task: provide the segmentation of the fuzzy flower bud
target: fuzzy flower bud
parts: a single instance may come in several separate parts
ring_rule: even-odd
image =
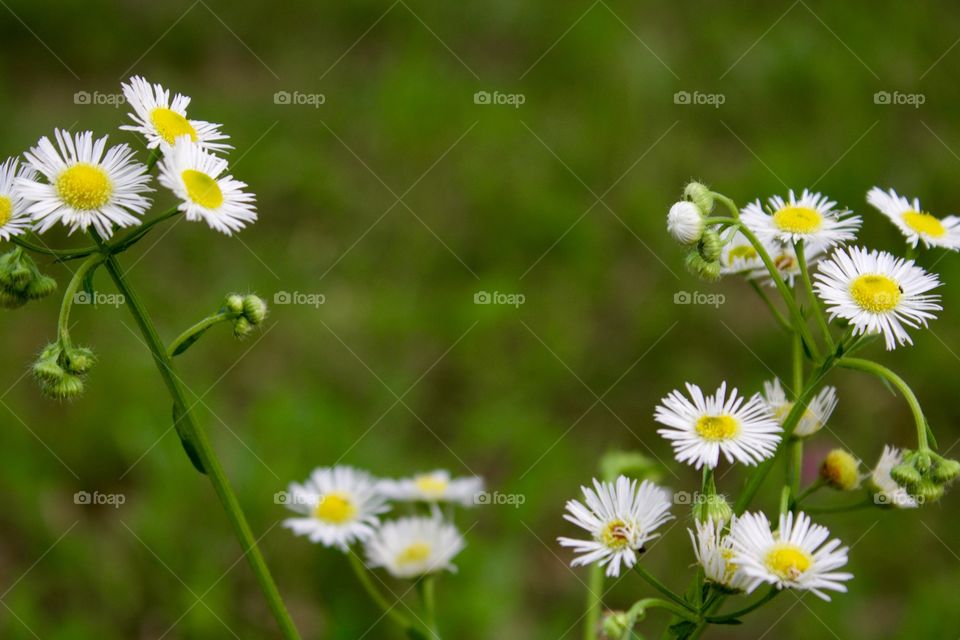
[[[610,611],[605,614],[603,619],[602,626],[604,636],[609,639],[614,640],[620,640],[621,638],[628,637],[635,621],[630,619],[628,612],[618,611]]]
[[[842,449],[834,449],[828,453],[822,464],[820,471],[821,478],[830,486],[838,490],[845,491],[856,489],[860,485],[859,462],[848,452]]]
[[[710,495],[704,496],[693,505],[693,515],[695,519],[701,522],[705,522],[708,520],[713,520],[718,523],[724,523],[729,522],[733,515],[733,510],[723,495]]]
[[[224,306],[227,311],[234,314],[242,314],[244,309],[244,297],[238,294],[229,294],[224,302]]]
[[[724,243],[718,232],[712,229],[706,229],[703,234],[698,245],[698,250],[701,256],[708,262],[718,262],[724,246]]]
[[[243,339],[250,335],[254,330],[253,326],[245,317],[241,316],[234,321],[233,328],[234,336],[238,339]]]
[[[949,483],[956,479],[960,474],[960,461],[952,459],[939,458],[931,474],[933,480],[941,485]]]
[[[59,343],[52,343],[43,349],[32,369],[33,373],[39,384],[41,391],[49,397],[59,400],[72,399],[82,394],[84,390],[83,374],[93,365],[93,356],[89,349],[72,348],[69,352],[65,352]],[[73,372],[67,368],[71,356],[75,356],[76,363],[80,368]]]
[[[266,317],[268,312],[268,307],[266,302],[261,298],[255,295],[248,295],[243,298],[242,308],[243,310],[243,315],[251,325],[256,326],[260,325]]]
[[[695,244],[702,236],[705,225],[702,212],[692,201],[678,201],[670,208],[667,219],[667,229],[671,236],[681,244],[690,245]]]
[[[707,281],[714,281],[720,278],[721,272],[721,264],[717,261],[712,262],[704,259],[699,250],[695,248],[688,253],[685,259],[685,265],[689,272]]]
[[[19,248],[0,256],[0,306],[7,308],[17,308],[24,305],[28,301],[42,298],[52,293],[56,288],[56,282],[52,278],[41,274],[33,260]]]
[[[919,483],[922,479],[922,474],[909,462],[905,462],[895,466],[891,469],[890,474],[894,481],[899,485],[907,487],[911,487]]]
[[[709,215],[713,209],[714,205],[714,199],[713,192],[703,184],[695,181],[692,181],[685,186],[684,193],[685,197],[692,201],[704,215]]]
[[[928,503],[937,502],[943,495],[945,491],[944,486],[933,481],[925,479],[912,487],[912,491],[915,493],[917,501],[923,503]]]

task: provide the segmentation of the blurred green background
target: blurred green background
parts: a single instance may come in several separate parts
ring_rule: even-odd
[[[664,212],[693,176],[742,201],[811,185],[865,215],[864,243],[900,251],[897,230],[863,202],[874,183],[917,196],[938,216],[957,212],[960,132],[957,116],[960,6],[945,2],[537,2],[431,3],[418,0],[336,3],[2,1],[0,11],[0,156],[16,155],[58,126],[88,129],[142,146],[136,136],[115,130],[128,119],[122,106],[77,104],[77,91],[105,103],[134,72],[194,97],[190,116],[223,123],[235,146],[233,172],[258,194],[261,220],[236,238],[225,238],[198,224],[179,223],[152,235],[123,258],[167,339],[217,307],[226,292],[323,294],[324,305],[274,305],[265,332],[239,344],[221,327],[181,359],[200,411],[305,638],[398,638],[357,586],[342,555],[293,537],[278,525],[287,513],[272,496],[317,466],[341,461],[387,476],[440,467],[486,476],[490,489],[526,497],[523,506],[480,506],[458,519],[470,542],[439,589],[445,638],[554,639],[578,637],[586,571],[567,568],[571,556],[553,540],[576,532],[560,516],[608,448],[636,449],[672,462],[664,482],[676,489],[693,489],[697,474],[674,464],[650,417],[659,398],[686,380],[712,388],[723,378],[749,392],[788,368],[788,347],[747,286],[733,279],[710,286],[683,272],[681,250],[664,234]],[[53,337],[58,299],[3,313],[0,421],[0,638],[276,638],[272,622],[208,483],[193,471],[170,427],[170,403],[125,308],[76,307],[74,335],[101,357],[82,399],[61,405],[42,398],[26,372],[37,351]],[[911,513],[870,510],[821,519],[849,545],[855,581],[831,603],[784,595],[738,628],[714,630],[712,638],[957,638],[960,621],[955,596],[960,574],[956,498],[939,503]],[[960,257],[929,251],[920,260],[942,274],[945,311],[912,348],[872,353],[914,384],[945,449],[956,456]],[[828,448],[845,444],[870,465],[887,442],[910,447],[914,438],[908,408],[872,379],[845,371],[831,376],[841,400],[830,426],[808,449],[808,467]],[[678,522],[643,561],[679,589],[691,576],[687,509],[680,506]],[[630,574],[606,596],[608,606],[623,608],[650,589]],[[74,505],[76,491],[124,494],[122,507]],[[673,304],[680,291],[724,294],[720,307]],[[473,304],[480,291],[523,294],[523,306]],[[478,91],[523,95],[523,105],[475,103]],[[723,95],[723,105],[674,103],[680,91]],[[923,105],[876,104],[880,92],[923,95]],[[323,104],[276,104],[276,92],[310,96],[323,94]],[[742,477],[736,469],[719,483],[722,492],[736,493]],[[659,634],[663,615],[653,612],[640,629]],[[773,481],[757,504],[775,509]],[[55,234],[48,241],[62,247],[84,242]],[[69,274],[50,266],[63,287]],[[98,289],[114,291],[103,273]]]

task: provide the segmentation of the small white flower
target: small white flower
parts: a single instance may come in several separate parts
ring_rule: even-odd
[[[476,502],[475,498],[484,488],[483,479],[478,477],[465,477],[452,479],[448,470],[437,470],[416,475],[411,478],[395,480],[384,480],[380,482],[379,489],[382,494],[393,500],[408,501],[418,501],[434,503],[439,502],[451,502],[460,504],[464,506],[473,506]]]
[[[694,465],[698,470],[702,467],[716,468],[721,451],[729,462],[736,460],[748,465],[753,465],[773,455],[780,440],[781,428],[758,393],[746,401],[734,388],[727,397],[725,381],[713,396],[705,396],[698,386],[688,383],[686,387],[692,401],[676,389],[664,397],[656,409],[654,419],[668,428],[656,431],[672,443],[677,461]]]
[[[389,510],[384,497],[377,491],[376,480],[366,472],[346,466],[338,466],[330,468],[317,468],[304,484],[291,483],[287,497],[287,507],[303,516],[286,519],[283,524],[297,535],[307,535],[311,541],[346,551],[353,542],[365,540],[372,536],[379,523],[378,515]]]
[[[729,242],[725,244],[720,257],[721,273],[725,275],[738,274],[748,274],[760,269],[765,270],[763,262],[755,248],[741,231],[737,231]]]
[[[255,196],[242,190],[248,185],[235,179],[230,175],[222,176],[229,166],[226,160],[205,151],[199,146],[184,136],[178,138],[171,151],[164,156],[159,165],[159,181],[183,201],[178,207],[190,221],[203,220],[213,229],[230,236],[258,218],[253,204]]]
[[[438,513],[431,517],[408,517],[384,523],[365,544],[368,565],[373,568],[381,567],[397,578],[410,579],[445,570],[455,572],[456,568],[451,561],[465,546],[464,539],[455,526],[442,520]]]
[[[695,519],[696,535],[692,530],[688,530],[697,560],[704,570],[704,575],[708,580],[733,590],[741,591],[745,590],[750,579],[739,571],[737,566],[733,561],[734,552],[732,546],[730,536],[723,534],[724,524],[713,519],[708,519],[704,522]]]
[[[647,542],[660,535],[653,531],[674,517],[668,513],[672,502],[668,492],[646,479],[641,483],[620,475],[615,483],[593,480],[594,489],[581,487],[586,504],[573,500],[567,501],[565,519],[590,533],[591,540],[583,540],[560,537],[558,541],[563,547],[571,547],[580,555],[571,562],[572,566],[581,566],[598,562],[600,566],[606,566],[606,575],[612,577],[619,576],[622,564],[629,569],[636,565],[638,553]]]
[[[810,436],[818,431],[825,425],[838,403],[836,388],[832,386],[826,386],[808,402],[807,407],[794,430],[793,435],[800,437]],[[764,383],[764,399],[781,426],[794,406],[794,402],[788,400],[778,378]]]
[[[782,279],[790,286],[794,286],[796,279],[801,276],[800,262],[793,244],[782,244],[775,242],[764,245],[771,259]],[[822,245],[816,242],[804,243],[804,255],[809,269],[823,256],[824,250]],[[759,279],[769,286],[776,286],[769,272],[761,261],[761,266],[751,273],[750,277]]]
[[[170,92],[157,83],[152,85],[143,77],[133,76],[128,83],[122,83],[122,90],[127,102],[133,110],[129,115],[136,125],[124,125],[120,129],[138,132],[146,137],[148,149],[159,148],[166,153],[171,149],[178,137],[185,136],[202,148],[209,151],[222,151],[230,149],[230,145],[218,142],[230,138],[219,131],[220,125],[202,121],[186,119],[186,111],[191,99],[178,93],[173,98],[171,103]]]
[[[901,486],[891,477],[891,470],[903,462],[903,453],[897,448],[885,445],[880,458],[871,475],[872,483],[876,489],[879,496],[883,496],[880,503],[894,506],[898,508],[914,508],[918,506],[917,501]]]
[[[42,137],[36,146],[24,155],[31,167],[44,176],[46,183],[27,177],[17,177],[15,184],[22,198],[31,202],[27,210],[37,223],[37,232],[44,232],[59,221],[70,228],[71,233],[78,229],[85,231],[91,226],[105,239],[113,234],[113,225],[124,227],[140,225],[140,217],[150,205],[150,200],[141,194],[151,191],[146,167],[134,160],[134,153],[125,143],[106,149],[107,135],[94,141],[91,131],[75,134],[59,129],[55,132],[56,148],[47,137]]]
[[[759,200],[746,206],[742,211],[741,220],[765,243],[777,242],[787,244],[802,240],[826,248],[854,239],[861,223],[860,217],[836,208],[836,203],[825,196],[805,189],[798,200],[790,190],[786,200],[779,196],[768,198],[769,212],[765,211]]]
[[[923,210],[918,199],[914,198],[912,202],[906,198],[898,195],[892,188],[887,193],[875,186],[867,193],[867,202],[876,208],[893,222],[902,232],[911,246],[916,247],[921,240],[926,247],[940,247],[953,250],[960,250],[960,217],[950,216],[940,219]]]
[[[820,298],[825,302],[831,318],[839,317],[847,320],[853,325],[855,334],[883,334],[888,351],[899,345],[913,344],[905,328],[916,328],[927,325],[927,321],[936,317],[932,312],[940,309],[938,295],[926,293],[940,285],[938,278],[915,265],[913,261],[898,258],[888,253],[855,247],[837,251],[827,260],[820,264],[814,285]]]
[[[667,230],[674,239],[683,244],[693,244],[701,238],[704,228],[704,218],[699,208],[693,203],[689,201],[678,201],[670,208],[667,219]]]
[[[19,159],[9,158],[0,166],[0,240],[6,240],[30,230],[32,222],[27,211],[29,202],[25,201],[15,183],[18,177],[33,181],[36,177],[36,173],[28,164],[21,165]]]
[[[778,530],[772,533],[767,517],[761,513],[746,513],[732,522],[730,537],[734,553],[733,560],[746,578],[746,591],[751,592],[765,582],[780,589],[788,588],[812,591],[815,595],[825,600],[831,599],[823,590],[848,591],[843,583],[853,578],[852,574],[835,571],[847,564],[847,547],[840,548],[841,543],[837,538],[826,542],[830,531],[824,526],[812,524],[808,516],[801,512],[794,517],[793,513],[780,515]]]

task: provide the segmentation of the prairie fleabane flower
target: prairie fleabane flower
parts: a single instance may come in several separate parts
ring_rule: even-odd
[[[243,191],[247,184],[236,180],[230,175],[222,176],[228,168],[227,161],[205,151],[183,135],[160,162],[159,182],[183,201],[178,208],[183,211],[187,219],[193,221],[204,220],[210,227],[227,235],[231,235],[257,219],[253,194]]]
[[[827,454],[820,468],[820,477],[828,486],[841,491],[849,491],[859,487],[861,478],[859,470],[859,462],[854,456],[844,449],[834,449]]]
[[[563,547],[570,547],[580,555],[571,562],[572,566],[587,565],[596,562],[606,567],[606,576],[618,577],[622,565],[629,569],[636,564],[638,553],[648,541],[658,536],[654,531],[673,517],[669,512],[671,501],[668,492],[646,479],[641,483],[620,475],[615,482],[592,481],[595,488],[581,487],[586,504],[573,500],[567,501],[565,519],[590,533],[591,540],[582,540],[563,537],[557,539]]]
[[[171,102],[170,91],[157,84],[151,85],[144,77],[133,76],[128,83],[122,83],[122,90],[127,102],[134,111],[128,115],[137,124],[121,126],[120,129],[138,132],[147,139],[147,147],[151,149],[159,148],[165,152],[170,150],[178,137],[185,136],[202,148],[209,151],[224,151],[230,149],[230,145],[219,142],[230,137],[220,132],[220,125],[203,121],[188,119],[186,111],[191,99],[179,93],[175,94]]]
[[[749,274],[764,267],[763,263],[757,250],[741,232],[737,231],[730,240],[724,246],[720,254],[721,273],[725,275],[740,274]]]
[[[780,276],[788,285],[793,286],[797,278],[801,276],[800,262],[795,247],[791,244],[781,244],[777,242],[766,244],[768,253]],[[809,267],[817,262],[823,255],[823,247],[818,242],[804,243],[804,256]],[[765,266],[761,263],[760,267],[750,273],[751,277],[758,279],[769,286],[774,286],[774,282]]]
[[[91,226],[103,237],[111,237],[114,226],[127,227],[141,224],[140,217],[150,205],[150,200],[142,195],[151,191],[146,167],[134,160],[134,153],[125,143],[106,149],[107,135],[94,141],[92,131],[74,134],[58,129],[55,133],[57,148],[46,136],[40,139],[37,146],[23,154],[31,167],[44,176],[46,183],[27,177],[17,177],[15,184],[23,198],[30,201],[27,211],[37,223],[37,232],[44,232],[60,221],[73,232],[78,229],[85,231]]]
[[[456,568],[451,561],[465,546],[463,538],[455,526],[442,520],[436,513],[433,517],[409,517],[383,523],[375,533],[365,544],[368,565],[373,568],[383,567],[394,577],[408,579],[446,570],[455,572]]]
[[[663,398],[653,414],[656,421],[668,427],[657,432],[672,443],[677,461],[693,465],[698,469],[704,466],[711,468],[717,467],[721,451],[729,462],[736,460],[748,465],[753,465],[772,455],[781,439],[781,429],[758,393],[747,400],[732,388],[728,398],[724,381],[713,396],[705,396],[698,386],[686,383],[689,399],[676,389]]]
[[[304,484],[291,483],[286,500],[288,508],[303,515],[285,520],[283,524],[297,535],[307,535],[312,542],[319,542],[328,547],[336,547],[346,551],[352,542],[365,540],[372,535],[379,523],[378,515],[389,510],[385,498],[376,490],[376,480],[365,472],[346,466],[316,469]]]
[[[831,600],[824,590],[846,591],[845,581],[852,579],[852,574],[835,571],[847,564],[847,547],[840,548],[841,543],[837,538],[823,544],[829,536],[829,530],[821,525],[812,524],[809,517],[802,512],[798,514],[788,513],[780,516],[778,530],[772,533],[767,517],[761,513],[745,513],[731,524],[730,536],[734,562],[745,577],[747,592],[753,592],[760,584],[769,583],[780,589],[786,588],[808,590],[824,600]]]
[[[875,186],[867,193],[867,202],[876,208],[894,223],[904,235],[911,246],[916,247],[921,240],[925,247],[940,247],[960,251],[960,217],[950,216],[940,219],[923,210],[918,199],[909,200],[899,195],[892,189],[886,192]]]
[[[689,201],[680,201],[672,205],[667,215],[667,228],[670,235],[679,243],[688,245],[693,244],[700,240],[704,230],[704,219],[702,213],[697,205]]]
[[[898,258],[888,253],[853,247],[836,251],[831,257],[820,264],[814,285],[820,298],[824,301],[831,318],[839,317],[848,320],[854,328],[855,334],[883,334],[887,349],[892,350],[898,345],[913,344],[905,327],[917,328],[936,316],[931,312],[940,310],[938,295],[926,293],[940,285],[938,278],[915,265],[913,261]]]
[[[468,506],[474,505],[477,494],[483,491],[483,479],[478,477],[466,477],[453,479],[448,470],[437,470],[416,475],[411,478],[396,480],[384,480],[380,482],[379,489],[382,494],[393,500],[408,501],[417,501],[433,503],[442,502],[450,502]]]
[[[27,205],[15,183],[18,178],[23,178],[29,180],[35,179],[37,173],[28,165],[21,165],[19,159],[10,158],[0,165],[0,240],[9,240],[10,237],[22,234],[31,228],[32,222],[27,212]]]
[[[737,566],[733,559],[734,554],[730,537],[723,532],[724,524],[712,519],[704,521],[695,521],[696,533],[688,529],[697,561],[703,569],[706,579],[727,589],[738,591],[745,590],[749,579],[739,571]]]
[[[809,436],[821,430],[830,417],[838,402],[836,388],[832,386],[826,386],[808,402],[807,407],[797,424],[793,432],[793,436],[804,437]],[[764,399],[777,420],[782,425],[793,407],[795,402],[789,401],[778,378],[764,383]]]
[[[855,239],[861,223],[860,217],[836,208],[836,203],[825,196],[805,189],[798,199],[791,189],[786,200],[779,196],[773,196],[768,199],[768,211],[765,211],[759,200],[746,206],[742,211],[741,220],[765,243],[777,242],[785,244],[802,240],[825,248]]]
[[[882,453],[870,477],[871,482],[876,492],[876,503],[902,508],[914,508],[918,506],[916,499],[910,495],[906,489],[898,484],[891,475],[891,470],[903,462],[903,455],[900,450],[889,445],[885,445]]]

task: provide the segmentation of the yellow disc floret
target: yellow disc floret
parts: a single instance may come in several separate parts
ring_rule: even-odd
[[[946,229],[940,220],[929,213],[911,210],[902,214],[902,218],[905,224],[917,233],[933,237],[943,237],[946,233]]]
[[[423,563],[430,557],[431,549],[429,544],[422,542],[416,542],[403,549],[395,558],[396,564],[401,566],[408,565],[414,565]]]
[[[826,483],[836,489],[845,491],[857,488],[860,484],[859,463],[850,453],[842,449],[834,449],[828,453],[822,464],[820,472],[821,476]]]
[[[754,247],[747,245],[739,245],[730,249],[728,253],[728,259],[731,263],[738,259],[741,259],[745,261],[756,259],[758,255]]]
[[[627,547],[630,542],[629,526],[621,520],[614,520],[607,523],[600,536],[601,541],[605,546],[615,549],[621,549]]]
[[[152,110],[150,116],[151,121],[158,134],[169,144],[173,144],[177,137],[188,135],[192,141],[197,141],[197,132],[190,122],[182,115],[168,108],[163,107],[159,107]]]
[[[350,497],[342,493],[332,492],[321,497],[320,501],[314,509],[314,516],[318,519],[331,524],[343,524],[354,519],[357,513],[357,509]]]
[[[811,567],[812,560],[811,556],[801,548],[792,544],[780,544],[772,548],[767,554],[764,561],[767,568],[783,580],[795,580]]]
[[[12,218],[12,203],[9,197],[0,195],[0,228],[6,225]]]
[[[889,311],[897,307],[902,293],[898,283],[886,275],[878,274],[865,274],[856,278],[850,286],[850,292],[857,305],[863,309],[876,313]]]
[[[62,201],[72,208],[78,211],[88,211],[97,210],[108,202],[113,192],[113,187],[110,179],[105,170],[98,166],[84,163],[79,163],[63,171],[56,180],[55,185],[58,194]]]
[[[740,429],[738,421],[730,415],[720,415],[718,416],[703,416],[699,418],[696,424],[696,432],[704,439],[710,441],[721,441],[730,439],[734,437],[738,434]]]
[[[438,475],[426,474],[415,477],[414,481],[419,491],[429,498],[440,498],[445,495],[449,484],[445,478]]]
[[[774,222],[779,229],[793,233],[809,233],[818,230],[822,222],[822,217],[818,211],[810,207],[796,206],[789,205],[778,210],[773,216]]]
[[[182,172],[182,179],[186,189],[189,198],[195,203],[207,209],[217,209],[223,204],[224,200],[223,194],[216,180],[202,172],[191,169]]]

